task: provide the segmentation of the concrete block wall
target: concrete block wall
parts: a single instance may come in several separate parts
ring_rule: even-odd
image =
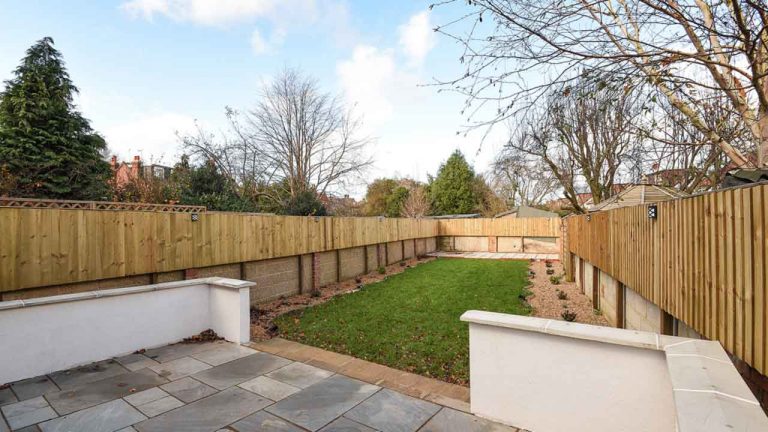
[[[361,247],[355,248],[343,249],[338,251],[340,261],[339,266],[339,270],[341,271],[340,280],[347,280],[366,273],[365,247]]]
[[[386,243],[386,264],[389,265],[403,260],[403,247],[401,241],[397,241],[393,242]]]
[[[403,259],[410,259],[415,257],[415,245],[413,240],[406,240],[402,242]]]
[[[428,253],[434,252],[438,249],[437,245],[438,243],[438,239],[434,237],[430,237],[425,239],[426,251]]]
[[[508,253],[517,252],[523,252],[523,239],[519,237],[498,237],[497,242],[497,246],[498,252],[504,252]]]
[[[587,297],[591,300],[593,299],[593,293],[594,281],[593,283],[594,270],[593,266],[588,262],[584,261],[584,275],[583,279],[584,285],[582,288],[582,290]]]
[[[242,279],[254,282],[256,282],[256,286],[251,289],[251,298],[263,301],[275,299],[283,295],[291,295],[298,294],[301,289],[301,284],[299,268],[299,258],[296,256],[249,262],[243,263],[243,272]]]

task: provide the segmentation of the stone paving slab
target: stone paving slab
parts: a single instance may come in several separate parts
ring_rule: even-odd
[[[167,362],[152,366],[149,369],[155,372],[159,375],[166,378],[170,381],[174,381],[179,379],[211,368],[209,364],[204,363],[191,357],[183,357],[178,359],[172,360]]]
[[[160,388],[169,393],[178,399],[186,403],[190,403],[216,393],[217,390],[205,384],[190,377],[187,377],[164,385],[160,387]]]
[[[64,415],[138,392],[167,383],[166,379],[147,369],[143,369],[136,372],[130,372],[93,383],[86,384],[70,390],[63,390],[45,395],[51,405],[59,414]]]
[[[304,430],[282,419],[263,411],[259,411],[229,426],[229,428],[239,432],[304,432]]]
[[[300,388],[306,388],[326,378],[330,377],[334,373],[312,366],[299,362],[295,362],[266,374],[266,376],[275,380]]]
[[[7,405],[13,403],[18,402],[18,398],[16,396],[10,388],[0,389],[0,406]]]
[[[0,410],[5,418],[11,430],[16,430],[48,420],[57,417],[56,412],[50,407],[48,402],[41,395],[33,398],[3,406]]]
[[[48,376],[63,390],[69,389],[125,373],[129,371],[113,359],[97,362],[91,364],[53,373]]]
[[[222,390],[240,384],[257,376],[265,374],[291,363],[289,360],[266,353],[259,352],[249,356],[220,365],[196,374],[192,377],[217,389]]]
[[[440,406],[401,394],[388,389],[383,389],[348,412],[344,416],[359,423],[366,425],[384,432],[415,432],[440,410]]]
[[[19,400],[23,400],[33,398],[51,392],[59,391],[59,388],[46,376],[38,376],[40,377],[31,378],[15,382],[16,383],[11,384],[11,388]]]
[[[313,431],[318,430],[378,391],[379,387],[346,377],[337,374],[307,388],[267,408],[267,411],[300,426]]]
[[[229,344],[228,342],[222,341],[216,341],[218,342],[194,343],[179,343],[151,349],[147,349],[144,353],[145,356],[158,362],[162,363],[186,357]]]
[[[235,344],[226,344],[189,356],[213,366],[217,366],[249,355],[257,353],[257,351],[247,347]]]
[[[135,407],[147,417],[154,417],[184,405],[184,403],[171,396],[166,396],[166,397],[143,404]]]
[[[300,391],[301,389],[270,378],[266,376],[260,376],[258,377],[240,384],[239,387],[255,393],[274,401],[278,401]]]
[[[76,412],[41,424],[40,429],[44,432],[111,432],[119,430],[145,419],[147,418],[123,400],[118,399],[113,401],[109,402]]]
[[[339,418],[320,430],[319,432],[376,432],[376,430],[364,425],[351,420],[344,417]]]
[[[134,393],[124,397],[123,399],[130,404],[134,406],[138,406],[161,399],[169,395],[159,387],[155,387],[139,392]]]
[[[482,419],[469,414],[448,408],[442,408],[435,416],[430,419],[420,432],[518,432],[518,429],[509,427]]]
[[[155,365],[160,363],[142,354],[135,353],[114,359],[118,362],[124,367],[130,371],[136,371],[144,368],[148,368]]]
[[[197,432],[207,432],[214,431],[239,420],[263,408],[272,402],[255,394],[239,388],[234,387],[145,421],[133,426],[140,432],[167,432],[174,431]]]

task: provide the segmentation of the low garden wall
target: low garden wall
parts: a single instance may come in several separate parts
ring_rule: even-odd
[[[163,346],[210,329],[230,342],[245,343],[250,340],[250,311],[249,293],[254,284],[250,282],[219,278],[209,278],[160,284],[23,300],[0,302],[0,384],[33,377],[113,357],[129,354],[139,349]]]
[[[768,419],[722,348],[717,342],[658,335],[654,333],[479,311],[468,311],[460,318],[469,324],[470,352],[471,411],[476,415],[517,427],[538,432],[583,431],[668,432],[688,432],[708,430],[768,430]]]

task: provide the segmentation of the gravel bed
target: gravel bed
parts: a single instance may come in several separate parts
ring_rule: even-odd
[[[591,299],[584,295],[574,282],[565,282],[563,265],[558,261],[551,261],[554,276],[560,276],[560,284],[555,284],[550,281],[550,275],[545,274],[547,269],[545,261],[532,261],[528,268],[535,273],[528,288],[532,294],[527,298],[529,303],[533,308],[533,316],[554,319],[563,320],[562,314],[566,309],[577,314],[575,322],[605,326],[609,325],[605,317],[594,310]],[[565,293],[567,299],[558,299],[558,290]]]

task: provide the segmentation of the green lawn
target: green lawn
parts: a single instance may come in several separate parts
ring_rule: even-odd
[[[324,304],[281,316],[276,320],[281,336],[292,340],[423,375],[459,384],[468,384],[468,325],[458,320],[462,313],[471,309],[526,315],[530,314],[530,307],[518,296],[524,293],[527,282],[527,261],[472,260],[468,259],[439,259],[406,270],[381,282],[365,286],[362,291],[337,297]]]

